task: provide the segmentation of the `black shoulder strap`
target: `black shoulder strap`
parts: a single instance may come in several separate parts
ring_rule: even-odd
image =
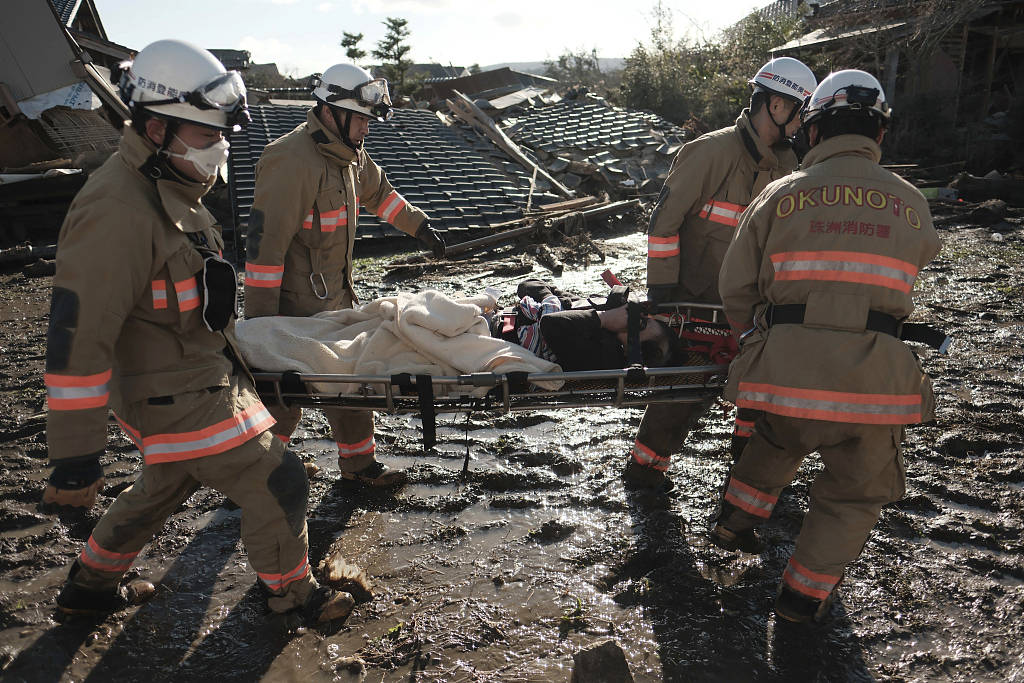
[[[739,128],[740,136],[747,151],[757,164],[761,162],[763,156],[759,151],[756,144],[748,131],[745,127],[740,126]]]
[[[642,306],[637,302],[627,302],[627,329],[626,362],[627,366],[643,366],[643,359],[639,337],[642,317]]]

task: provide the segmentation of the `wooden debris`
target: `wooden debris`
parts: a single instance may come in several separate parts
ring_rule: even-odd
[[[42,277],[55,275],[56,271],[56,265],[54,260],[50,260],[39,259],[35,263],[25,266],[22,271],[26,277]]]
[[[340,548],[335,546],[327,554],[318,567],[321,582],[337,590],[349,592],[358,603],[367,602],[373,598],[373,585],[362,569],[355,565],[349,564],[343,557]]]
[[[978,177],[965,173],[961,173],[950,183],[950,187],[956,188],[965,200],[974,201],[982,201],[990,199],[1000,199],[1014,206],[1024,207],[1024,180],[1017,179],[1012,177]]]
[[[521,150],[493,121],[468,98],[458,91],[454,91],[455,97],[446,101],[454,115],[494,142],[501,149],[520,164],[546,179],[560,195],[567,197],[574,197],[575,193],[552,176],[544,169],[528,158]]]
[[[56,252],[56,245],[42,246],[34,246],[30,244],[25,244],[0,250],[0,267],[5,267],[15,265],[20,265],[33,262],[39,259],[54,259]]]
[[[560,277],[564,270],[564,265],[551,251],[545,244],[532,244],[527,247],[527,253],[533,255],[541,265],[549,269],[555,277]]]

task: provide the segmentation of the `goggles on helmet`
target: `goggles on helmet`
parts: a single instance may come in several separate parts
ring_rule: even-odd
[[[350,99],[354,100],[360,105],[368,108],[374,116],[384,120],[390,119],[393,115],[393,109],[386,78],[378,78],[359,85],[351,89],[346,89],[333,84],[321,83],[331,94],[326,99],[326,103],[333,104],[339,100]]]
[[[202,110],[218,110],[226,113],[228,125],[246,125],[252,121],[247,108],[245,85],[238,71],[229,71],[218,76],[205,85],[188,92],[180,93],[177,97],[161,100],[139,102],[145,107],[176,103],[186,103]]]
[[[805,101],[803,115],[804,119],[813,118],[816,114],[824,113],[841,102],[846,101],[844,109],[859,111],[867,110],[867,114],[878,113],[888,119],[890,108],[888,102],[878,102],[880,92],[877,88],[855,85],[848,85],[839,89],[826,101],[822,103],[818,109],[814,110],[810,108],[810,95]]]

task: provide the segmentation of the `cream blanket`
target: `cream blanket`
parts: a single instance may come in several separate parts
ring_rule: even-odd
[[[235,329],[241,352],[249,366],[268,372],[296,371],[302,374],[333,374],[388,375],[403,373],[449,376],[478,372],[561,372],[559,366],[536,356],[522,347],[490,336],[482,311],[495,308],[496,298],[489,293],[467,298],[453,299],[438,291],[428,290],[378,299],[357,308],[323,312],[310,317],[265,317],[239,321]],[[313,384],[317,391],[355,393],[360,386],[354,384]],[[560,381],[542,385],[548,389],[559,389]],[[443,393],[443,387],[435,384],[435,393]]]

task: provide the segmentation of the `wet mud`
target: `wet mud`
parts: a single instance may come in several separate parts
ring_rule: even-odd
[[[411,483],[395,493],[362,491],[339,478],[326,421],[308,410],[292,445],[306,461],[318,463],[309,510],[310,561],[315,567],[332,548],[368,573],[376,594],[333,631],[288,633],[266,612],[239,538],[240,513],[219,494],[204,488],[190,497],[139,556],[129,576],[152,580],[157,589],[150,601],[99,621],[56,619],[52,603],[71,563],[104,508],[133,480],[141,461],[129,442],[111,426],[103,496],[89,515],[45,514],[35,507],[46,476],[43,366],[50,279],[0,273],[0,678],[11,681],[254,681],[566,681],[571,673],[573,652],[608,637],[620,643],[636,680],[1000,681],[1024,679],[1024,366],[1024,234],[1020,210],[996,226],[973,224],[967,211],[935,205],[944,244],[940,257],[922,275],[915,319],[940,326],[956,338],[948,357],[922,347],[920,360],[936,381],[937,421],[907,431],[908,492],[904,500],[886,507],[861,557],[849,567],[829,624],[811,629],[776,622],[770,606],[806,509],[809,484],[820,464],[810,456],[765,529],[769,546],[761,556],[718,551],[702,535],[729,463],[730,408],[718,403],[696,429],[669,471],[677,486],[668,497],[627,493],[619,479],[642,412],[595,408],[508,415],[441,416],[436,449],[423,453],[418,418],[378,415],[378,453],[387,464],[408,468]],[[497,255],[491,277],[472,279],[485,269],[426,270],[412,279],[388,278],[377,254],[364,259],[360,291],[365,299],[402,289],[437,287],[453,291],[494,284],[511,293],[530,261]],[[571,263],[558,283],[569,290],[600,292],[598,273],[610,265],[626,283],[642,283],[644,235],[629,229],[599,239],[607,263]]]

